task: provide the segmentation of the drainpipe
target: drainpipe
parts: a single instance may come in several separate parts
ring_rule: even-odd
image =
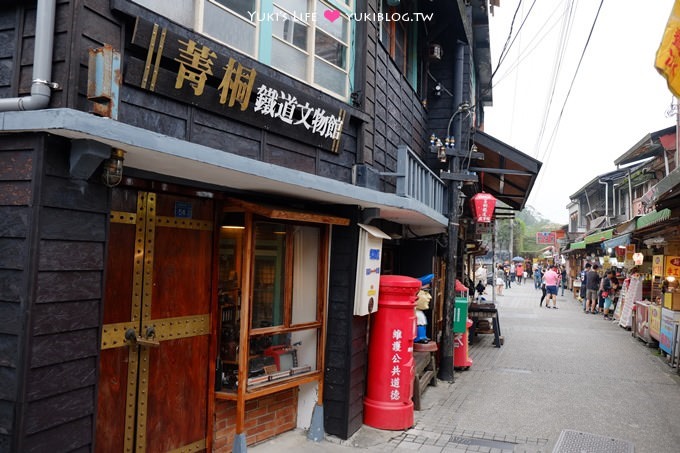
[[[30,96],[0,99],[0,112],[11,111],[38,110],[48,106],[51,96],[51,89],[57,89],[58,85],[50,81],[52,69],[52,57],[54,38],[56,0],[38,0],[36,16],[36,26],[32,84]]]
[[[632,183],[630,167],[627,169],[628,177],[628,185],[629,199],[628,220],[630,220],[634,217],[633,210],[632,201],[633,203],[632,194]]]
[[[610,223],[609,220],[609,214],[608,183],[604,182],[600,179],[598,179],[598,183],[605,185],[605,210],[604,214],[606,218],[606,224],[608,227]]]

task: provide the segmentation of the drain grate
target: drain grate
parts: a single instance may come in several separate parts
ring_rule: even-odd
[[[553,453],[634,453],[634,445],[632,442],[573,430],[563,430],[553,450]]]
[[[467,437],[459,436],[453,436],[451,439],[451,443],[463,445],[469,445],[480,446],[495,449],[508,450],[512,451],[516,444],[511,442],[487,439]]]

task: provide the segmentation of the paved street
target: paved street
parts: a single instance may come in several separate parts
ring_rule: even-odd
[[[491,452],[628,452],[672,453],[680,451],[680,378],[658,353],[656,348],[649,348],[618,325],[595,315],[585,315],[569,290],[558,299],[558,310],[539,308],[540,292],[530,283],[521,286],[514,285],[497,298],[504,344],[500,349],[493,346],[493,335],[479,335],[469,352],[474,362],[470,370],[457,372],[454,383],[440,382],[438,386],[428,388],[423,397],[423,410],[415,412],[416,425],[407,431],[382,431],[365,426],[349,440],[344,441],[330,436],[320,444],[307,441],[302,431],[295,431],[263,444],[247,448],[254,453],[279,452],[294,448],[298,451],[346,451],[350,449],[365,449],[373,451],[418,451],[431,453],[472,451]]]

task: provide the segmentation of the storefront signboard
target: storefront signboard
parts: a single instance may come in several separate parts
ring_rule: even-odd
[[[346,111],[317,98],[311,89],[305,91],[276,77],[258,71],[253,61],[242,55],[224,48],[221,53],[214,50],[218,45],[204,44],[206,40],[201,36],[188,31],[180,35],[137,17],[131,43],[131,50],[125,54],[125,82],[245,123],[281,134],[336,153],[340,150],[341,138],[346,119]]]
[[[654,255],[652,259],[652,275],[655,276],[664,276],[664,256],[662,255]]]
[[[680,321],[680,312],[662,308],[659,342],[659,347],[668,354],[672,353],[674,341],[673,334],[674,336],[674,325]]]
[[[659,341],[660,337],[661,317],[661,306],[653,304],[650,304],[649,309],[649,333],[652,338]]]
[[[676,278],[680,278],[680,256],[665,256],[665,277],[672,276]]]
[[[536,235],[536,244],[554,244],[555,242],[556,237],[554,232],[537,232]]]

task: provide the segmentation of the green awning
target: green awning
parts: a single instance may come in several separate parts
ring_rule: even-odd
[[[667,208],[660,211],[654,211],[640,217],[637,220],[636,228],[640,229],[669,219],[671,214],[671,209]]]
[[[586,242],[584,241],[578,241],[580,242],[575,242],[570,244],[570,246],[569,250],[584,249],[585,249],[586,245]]]
[[[606,230],[600,232],[594,233],[587,236],[584,239],[585,244],[592,244],[604,241],[612,238],[613,236],[614,228]]]

